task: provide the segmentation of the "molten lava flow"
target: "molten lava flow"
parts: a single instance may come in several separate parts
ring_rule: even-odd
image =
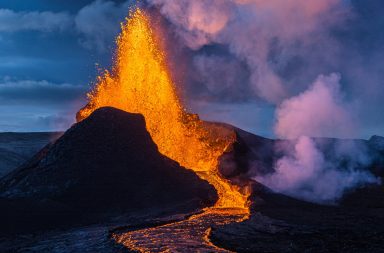
[[[146,120],[147,128],[158,148],[161,153],[180,163],[184,167],[192,169],[202,178],[206,180],[216,188],[219,198],[215,206],[219,208],[239,208],[247,212],[247,194],[241,192],[240,188],[231,184],[220,176],[217,169],[219,156],[236,140],[234,132],[223,127],[208,125],[201,121],[197,115],[187,113],[178,98],[165,61],[165,56],[158,43],[151,28],[149,17],[138,8],[122,27],[122,31],[117,40],[117,50],[115,66],[111,72],[106,71],[103,76],[98,77],[98,82],[94,90],[88,94],[89,104],[78,112],[78,120],[82,120],[91,114],[95,109],[105,106],[110,106],[130,112],[143,114]]]

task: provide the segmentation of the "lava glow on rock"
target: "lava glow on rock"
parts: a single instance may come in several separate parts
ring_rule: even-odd
[[[218,168],[218,159],[235,140],[234,132],[218,125],[208,124],[200,120],[197,115],[187,113],[178,97],[166,63],[165,54],[157,40],[156,35],[152,29],[149,16],[139,9],[135,9],[122,27],[122,31],[117,40],[117,50],[115,64],[111,72],[106,71],[104,75],[100,76],[94,90],[88,94],[89,102],[77,115],[78,121],[84,119],[99,107],[110,106],[130,112],[143,114],[146,120],[147,128],[161,153],[180,163],[184,167],[194,170],[200,177],[214,186],[218,193],[219,198],[214,207],[206,209],[203,214],[194,216],[181,224],[181,228],[184,233],[171,233],[163,234],[163,227],[151,229],[146,229],[125,234],[121,237],[116,235],[116,240],[130,248],[145,252],[152,251],[150,245],[144,246],[152,241],[147,238],[163,238],[165,243],[163,250],[174,251],[180,246],[174,238],[180,238],[183,242],[188,237],[201,238],[197,242],[191,241],[193,247],[207,247],[216,251],[215,247],[207,242],[206,235],[210,230],[210,225],[234,222],[244,220],[249,212],[247,204],[248,194],[219,175]],[[195,223],[199,224],[200,232],[192,237],[196,230],[196,226],[188,226]],[[169,226],[178,226],[178,222]],[[138,243],[132,238],[139,238]]]
[[[240,188],[219,176],[217,171],[218,157],[231,145],[235,138],[234,132],[219,126],[209,125],[199,120],[198,116],[186,112],[177,95],[165,59],[165,54],[156,39],[155,33],[151,28],[150,19],[141,9],[135,9],[122,27],[122,31],[117,40],[117,49],[115,65],[111,73],[106,71],[104,75],[99,77],[94,90],[88,94],[89,104],[78,113],[78,120],[84,119],[99,107],[110,106],[130,112],[143,114],[146,120],[147,128],[161,153],[180,163],[184,167],[192,169],[202,178],[206,180],[216,188],[219,198],[215,207],[222,208],[240,208],[247,212],[247,194],[241,192]]]

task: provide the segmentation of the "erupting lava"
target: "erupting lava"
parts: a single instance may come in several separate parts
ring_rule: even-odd
[[[184,167],[194,170],[201,178],[206,180],[216,188],[219,198],[215,206],[217,208],[228,208],[247,213],[247,193],[243,193],[239,187],[222,178],[217,169],[219,156],[236,140],[234,132],[223,127],[205,123],[199,119],[197,115],[187,113],[176,94],[175,87],[166,64],[165,55],[158,42],[154,32],[151,28],[150,18],[138,8],[122,26],[122,31],[117,40],[117,51],[114,69],[110,72],[106,71],[104,75],[98,77],[98,82],[93,91],[88,94],[89,104],[78,112],[78,121],[84,119],[99,107],[110,106],[130,112],[143,114],[146,120],[147,128],[158,148],[161,153],[180,163]]]

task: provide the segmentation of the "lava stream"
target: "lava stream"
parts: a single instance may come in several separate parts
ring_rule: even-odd
[[[216,252],[225,253],[232,252],[216,246],[210,242],[209,237],[212,225],[222,225],[234,222],[239,222],[245,219],[243,209],[221,209],[209,208],[201,214],[193,215],[189,219],[178,222],[174,222],[166,225],[151,228],[143,229],[127,232],[120,234],[114,234],[113,237],[117,242],[132,250],[140,252]]]
[[[222,224],[226,219],[226,223],[240,220],[247,216],[249,211],[247,205],[248,193],[242,191],[240,187],[232,184],[220,176],[218,170],[218,159],[235,140],[235,132],[219,125],[207,124],[200,120],[198,115],[187,113],[178,97],[166,63],[166,58],[159,39],[160,35],[155,33],[151,28],[151,22],[149,16],[140,9],[136,9],[122,26],[122,31],[117,40],[117,49],[114,66],[111,72],[106,71],[103,75],[99,76],[93,91],[88,94],[89,103],[78,112],[77,119],[81,120],[87,117],[99,107],[110,106],[134,113],[140,113],[144,115],[146,122],[146,126],[154,141],[157,145],[161,153],[178,162],[184,167],[194,170],[200,178],[204,179],[214,186],[218,194],[219,198],[214,208],[197,218],[189,221],[198,221],[207,225],[209,221]],[[205,223],[204,218],[210,215],[216,217]],[[208,226],[204,226],[205,230],[199,236],[204,236]],[[191,228],[188,222],[184,225],[187,230]],[[221,213],[216,210],[220,209],[227,210]]]

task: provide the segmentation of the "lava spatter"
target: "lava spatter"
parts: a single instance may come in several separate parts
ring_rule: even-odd
[[[218,171],[218,159],[228,148],[234,142],[236,137],[233,131],[219,125],[205,124],[197,115],[188,113],[179,99],[166,62],[166,55],[159,42],[160,34],[156,33],[151,27],[150,17],[142,10],[136,8],[122,26],[122,30],[117,39],[117,51],[115,57],[115,61],[112,71],[107,71],[102,75],[98,77],[94,90],[88,94],[89,103],[79,111],[77,116],[78,122],[87,117],[98,108],[106,106],[111,106],[125,111],[144,115],[146,122],[146,127],[161,153],[178,162],[183,166],[196,172],[199,177],[207,181],[215,187],[219,197],[218,201],[212,209],[207,209],[204,215],[194,220],[199,221],[210,215],[224,221],[231,222],[239,220],[238,216],[246,217],[249,212],[247,204],[248,194],[238,186],[221,177]],[[226,212],[218,212],[219,208]]]

